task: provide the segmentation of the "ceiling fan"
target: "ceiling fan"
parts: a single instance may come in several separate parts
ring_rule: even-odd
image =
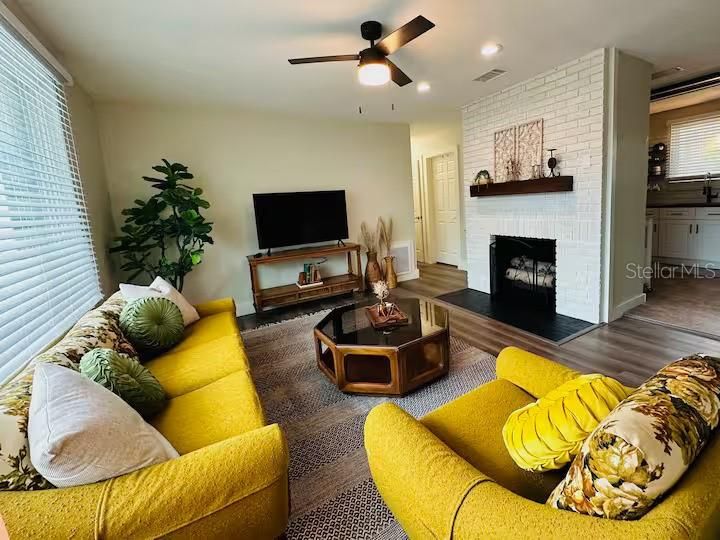
[[[344,61],[359,61],[358,68],[358,78],[360,83],[369,86],[377,86],[385,84],[391,80],[402,87],[413,81],[398,67],[386,57],[411,41],[436,26],[423,16],[418,16],[403,26],[397,29],[380,40],[382,33],[382,24],[376,21],[367,21],[361,24],[361,34],[364,40],[370,41],[370,47],[363,49],[357,54],[288,59],[290,64],[302,64]]]

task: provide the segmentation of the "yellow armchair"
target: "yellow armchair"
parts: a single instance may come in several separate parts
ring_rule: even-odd
[[[411,539],[551,539],[590,538],[623,540],[649,538],[657,540],[720,538],[720,440],[716,437],[666,498],[641,519],[634,521],[617,521],[591,517],[554,509],[543,503],[561,476],[551,473],[527,473],[514,465],[502,443],[500,432],[505,418],[517,407],[534,400],[578,373],[551,361],[511,347],[500,354],[497,367],[498,380],[484,385],[431,413],[421,420],[416,420],[394,404],[384,403],[371,410],[365,425],[365,444],[372,476],[384,500]],[[494,477],[483,470],[492,470]]]

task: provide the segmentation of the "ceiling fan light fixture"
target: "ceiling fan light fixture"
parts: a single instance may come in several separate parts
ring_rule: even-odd
[[[390,70],[386,63],[372,63],[359,66],[358,71],[358,79],[361,84],[368,86],[380,86],[386,84],[390,81]]]
[[[358,68],[358,79],[361,84],[368,86],[380,86],[388,83],[391,78],[391,72],[385,57],[382,53],[371,47],[360,52],[360,62]]]

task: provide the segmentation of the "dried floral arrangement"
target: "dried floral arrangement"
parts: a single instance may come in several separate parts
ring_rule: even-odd
[[[374,232],[369,230],[367,224],[363,221],[361,225],[360,244],[367,252],[376,253],[378,249],[378,235],[377,231]]]
[[[388,300],[390,294],[390,290],[386,281],[382,280],[375,282],[372,286],[373,292],[378,299],[378,303],[372,306],[366,308],[366,313],[374,328],[381,329],[399,325],[407,324],[409,319],[405,313],[400,309],[398,305]]]
[[[393,221],[391,217],[386,223],[382,217],[378,217],[378,241],[380,249],[385,251],[385,255],[389,256],[392,244],[393,232]]]

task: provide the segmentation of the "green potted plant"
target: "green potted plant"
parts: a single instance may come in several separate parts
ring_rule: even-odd
[[[135,206],[122,210],[125,220],[121,230],[123,234],[115,239],[116,244],[110,249],[110,253],[120,253],[123,258],[122,270],[130,273],[128,280],[132,281],[145,273],[151,281],[158,275],[173,285],[178,291],[182,291],[186,275],[196,266],[202,262],[205,244],[213,244],[211,233],[213,224],[205,219],[201,211],[210,208],[210,203],[201,198],[203,190],[187,185],[194,177],[185,165],[162,159],[163,164],[151,167],[165,178],[143,177],[158,192],[146,201],[136,199]]]

